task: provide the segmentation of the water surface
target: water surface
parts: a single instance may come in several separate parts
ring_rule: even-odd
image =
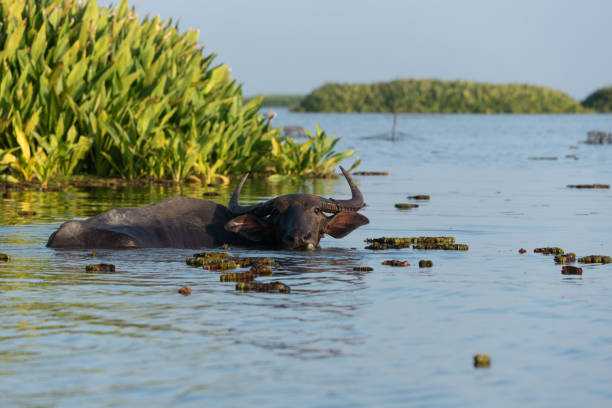
[[[88,251],[58,251],[44,248],[48,235],[67,219],[88,217],[112,208],[147,204],[176,195],[203,197],[200,187],[88,189],[68,187],[59,192],[12,192],[11,198],[0,200],[0,251],[11,255],[12,261],[0,264],[0,391],[3,406],[106,406],[129,405],[239,406],[246,404],[349,407],[392,406],[610,406],[612,396],[612,265],[585,266],[583,276],[563,276],[551,257],[531,253],[535,247],[557,246],[580,255],[612,253],[612,194],[610,190],[573,190],[567,184],[612,183],[612,146],[590,146],[577,143],[592,129],[612,130],[612,115],[400,115],[397,128],[404,134],[396,141],[366,138],[391,129],[392,116],[383,114],[298,114],[279,109],[275,124],[301,125],[313,130],[315,123],[343,138],[340,149],[355,148],[363,162],[360,170],[389,171],[389,177],[355,177],[369,205],[362,211],[372,222],[343,239],[323,238],[319,252],[286,252],[232,249],[234,255],[273,256],[281,263],[273,280],[280,280],[292,287],[291,295],[235,292],[233,283],[220,283],[218,274],[187,266],[184,261],[194,250],[150,249],[115,251],[99,250],[95,262],[110,262],[117,266],[116,274],[85,274],[84,265],[94,262]],[[277,183],[248,180],[242,201],[249,204],[280,194],[301,191],[346,199],[350,193],[344,179]],[[418,251],[411,249],[373,252],[364,249],[366,236],[452,236],[471,247],[467,252]],[[410,211],[396,210],[393,205],[415,194],[430,194],[431,200]],[[475,370],[471,361],[474,353],[490,353],[492,368]],[[384,259],[409,260],[409,268],[381,266]],[[432,259],[434,268],[418,269],[418,259]],[[226,204],[234,184],[214,199]],[[191,287],[192,295],[184,298],[176,292],[182,285]],[[353,272],[353,266],[373,266],[373,272]],[[35,217],[18,217],[19,210],[36,210]],[[534,156],[559,157],[554,161],[527,160]],[[575,153],[579,160],[564,157]]]

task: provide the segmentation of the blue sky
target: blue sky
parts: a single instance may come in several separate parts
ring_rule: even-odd
[[[599,87],[612,85],[612,49],[610,23],[612,16],[612,0],[516,0],[512,1],[478,0],[352,0],[257,0],[131,0],[139,15],[151,14],[179,21],[179,29],[198,28],[207,52],[215,51],[218,55],[216,62],[228,64],[247,95],[262,93],[306,93],[326,82],[371,82],[413,77],[420,78],[461,79],[501,83],[518,82],[541,85],[561,90],[580,100]],[[115,4],[119,1],[99,0],[99,4]]]

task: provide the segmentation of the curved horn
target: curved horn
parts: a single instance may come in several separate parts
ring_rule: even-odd
[[[335,213],[344,211],[345,212],[356,212],[366,205],[363,199],[363,196],[355,183],[347,171],[341,166],[339,166],[350,187],[352,196],[350,200],[345,200],[325,199],[321,209],[326,212],[330,212]]]
[[[264,215],[268,208],[269,201],[261,203],[255,205],[243,206],[239,204],[239,198],[241,190],[245,182],[249,175],[247,172],[241,179],[231,196],[228,207],[229,211],[233,214],[238,215],[255,212],[259,214],[256,215]]]

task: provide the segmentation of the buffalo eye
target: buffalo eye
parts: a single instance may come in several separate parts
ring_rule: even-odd
[[[318,214],[322,213],[322,210],[319,208],[315,208],[314,211],[317,215]]]
[[[279,210],[277,208],[273,208],[270,213],[269,216],[271,217],[275,217],[279,215]]]

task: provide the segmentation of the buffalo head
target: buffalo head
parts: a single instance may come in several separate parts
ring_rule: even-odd
[[[366,217],[356,212],[365,206],[361,192],[344,168],[340,167],[351,189],[352,198],[348,200],[340,200],[328,199],[312,194],[292,194],[280,196],[255,205],[243,206],[239,205],[239,196],[242,187],[247,178],[248,173],[241,179],[231,197],[228,208],[234,217],[225,224],[225,229],[238,234],[250,241],[271,244],[286,249],[306,248],[311,249],[318,247],[320,239],[326,234],[336,238],[341,238],[347,235],[355,229],[370,222]]]

